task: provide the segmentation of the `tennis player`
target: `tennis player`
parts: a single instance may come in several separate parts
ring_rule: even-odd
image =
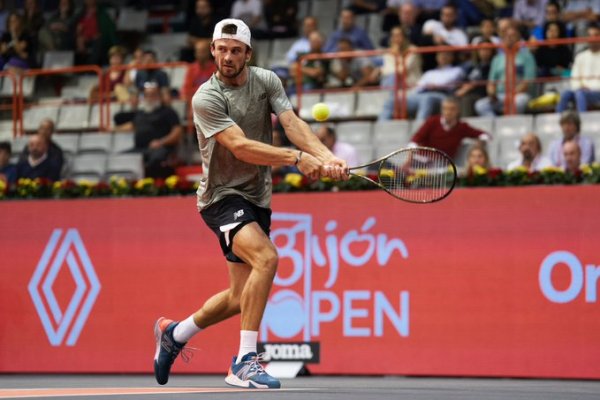
[[[271,218],[271,166],[296,165],[303,174],[313,179],[325,176],[335,179],[347,179],[347,166],[345,161],[335,157],[317,138],[306,123],[296,116],[279,79],[273,72],[259,68],[246,66],[252,54],[250,29],[239,19],[224,19],[215,26],[211,48],[218,71],[198,89],[192,100],[194,117],[203,163],[204,176],[198,190],[198,208],[204,221],[217,236],[228,267],[230,284],[229,288],[209,298],[199,310],[180,323],[160,317],[155,325],[156,347],[154,362],[155,375],[159,385],[167,383],[172,364],[186,343],[198,332],[241,312],[240,351],[233,357],[226,381],[230,385],[248,388],[280,388],[280,381],[267,374],[261,365],[257,350],[258,332],[277,267],[278,259],[276,248],[269,238]],[[300,150],[272,147],[271,112],[277,115],[289,138]]]

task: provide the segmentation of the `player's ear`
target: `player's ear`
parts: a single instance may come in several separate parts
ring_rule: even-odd
[[[247,45],[247,49],[245,58],[245,62],[248,63],[252,57],[252,48],[248,46]]]

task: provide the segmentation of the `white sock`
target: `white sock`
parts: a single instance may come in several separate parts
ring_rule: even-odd
[[[177,342],[181,343],[185,343],[189,341],[193,336],[202,330],[202,329],[198,327],[195,323],[193,319],[193,315],[180,322],[175,328],[173,332],[173,337]]]
[[[240,330],[240,345],[238,354],[236,362],[237,363],[241,362],[242,357],[247,354],[252,352],[257,353],[257,347],[258,331],[254,331]]]

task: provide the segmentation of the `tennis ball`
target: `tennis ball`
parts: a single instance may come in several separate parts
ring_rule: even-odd
[[[315,120],[320,122],[328,119],[330,112],[328,105],[324,103],[316,103],[312,108],[312,115]]]

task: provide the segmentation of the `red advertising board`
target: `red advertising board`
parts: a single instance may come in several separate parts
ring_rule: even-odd
[[[320,363],[309,366],[313,373],[600,378],[600,319],[598,313],[600,186],[459,189],[443,202],[427,205],[405,204],[379,192],[290,194],[274,196],[272,237],[280,254],[280,265],[260,334],[261,341],[320,341]],[[215,238],[196,213],[194,197],[44,201],[5,201],[0,203],[0,310],[4,319],[0,332],[0,372],[150,372],[154,350],[152,327],[159,315],[182,320],[199,307],[206,298],[227,286],[226,268]],[[189,345],[198,349],[189,365],[178,361],[173,371],[223,373],[238,344],[239,317],[200,332]]]

